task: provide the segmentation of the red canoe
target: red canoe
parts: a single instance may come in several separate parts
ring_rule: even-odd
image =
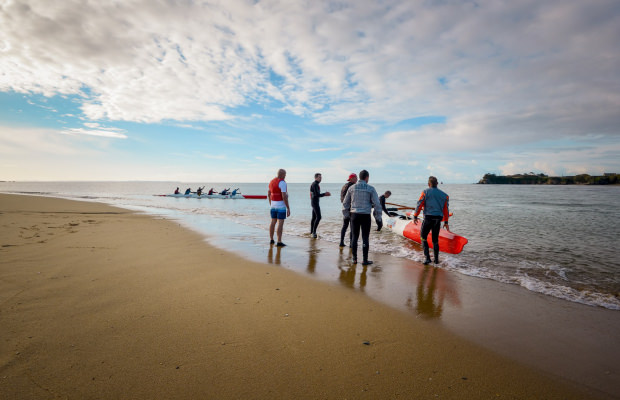
[[[412,219],[401,219],[397,217],[393,217],[389,216],[384,213],[383,216],[384,225],[393,231],[409,239],[421,244],[420,231],[422,225],[422,221],[419,221],[416,225]],[[453,233],[442,228],[439,235],[439,246],[440,252],[455,254],[460,253],[468,242],[467,239],[459,235]],[[433,244],[429,233],[428,241],[429,247],[433,249]]]

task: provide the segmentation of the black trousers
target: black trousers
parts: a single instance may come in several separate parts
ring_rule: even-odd
[[[343,220],[343,224],[341,230],[341,234],[340,239],[341,237],[340,243],[344,243],[344,239],[348,228],[349,228],[351,219],[350,217],[344,217]],[[350,245],[352,242],[352,228],[350,231]]]
[[[312,204],[312,209],[311,230],[311,234],[316,234],[317,232],[317,228],[322,217],[321,214],[321,210],[319,205],[317,204]]]
[[[368,261],[369,243],[369,237],[371,225],[371,218],[370,214],[365,214],[351,213],[351,223],[352,239],[351,243],[352,255],[354,259],[357,259],[357,247],[360,231],[361,230],[362,239],[363,261]]]
[[[424,251],[424,255],[428,258],[430,258],[429,246],[427,240],[428,232],[432,233],[432,239],[434,251],[434,256],[436,261],[438,260],[439,248],[439,233],[443,216],[425,216],[422,224],[421,231],[421,238],[423,246]]]

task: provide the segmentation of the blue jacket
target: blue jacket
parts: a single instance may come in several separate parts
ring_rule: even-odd
[[[418,216],[421,210],[424,209],[424,216],[442,216],[444,221],[448,221],[449,217],[449,196],[441,190],[437,188],[429,187],[422,192],[417,204],[414,214],[414,216]]]

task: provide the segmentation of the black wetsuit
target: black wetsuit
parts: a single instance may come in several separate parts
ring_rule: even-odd
[[[388,215],[390,215],[390,214],[386,207],[386,200],[385,195],[381,195],[380,198],[379,198],[382,210],[382,211]]]
[[[432,240],[434,248],[434,256],[436,261],[440,259],[438,258],[439,254],[439,234],[442,220],[444,216],[425,215],[424,219],[422,223],[421,232],[421,236],[423,243],[423,249],[426,259],[430,259],[430,253],[429,246],[427,240],[428,233],[431,232]]]
[[[350,225],[350,217],[344,217],[343,222],[343,224],[341,230],[341,238],[340,245],[344,246],[344,238],[346,234],[346,232]],[[341,192],[341,203],[343,202],[345,197],[348,190],[354,183],[353,183],[349,181],[342,187]],[[350,236],[349,234],[350,242],[351,243],[352,234],[352,230],[350,230]]]
[[[388,210],[386,206],[386,199],[385,195],[381,195],[379,198],[382,210],[385,213],[389,216],[397,216],[398,214],[394,212],[388,211]]]
[[[322,217],[319,203],[319,199],[325,195],[320,193],[320,189],[319,182],[315,180],[310,186],[311,200],[312,213],[311,226],[311,234],[316,235],[318,225]]]

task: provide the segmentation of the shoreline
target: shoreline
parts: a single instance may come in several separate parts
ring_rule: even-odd
[[[615,333],[620,331],[620,315],[618,311],[568,301],[528,290],[520,286],[461,274],[441,268],[426,267],[415,261],[372,252],[371,240],[371,258],[376,262],[371,268],[351,267],[348,261],[348,248],[340,249],[331,242],[287,235],[285,230],[287,248],[273,248],[264,243],[267,233],[263,231],[252,232],[248,227],[232,227],[224,221],[212,223],[206,240],[217,247],[241,255],[250,260],[259,260],[287,268],[307,277],[362,293],[374,300],[406,313],[408,317],[421,319],[438,324],[449,331],[478,345],[529,366],[610,393],[620,393],[620,380],[616,360],[620,358],[620,346]],[[188,229],[196,228],[185,224]]]
[[[1,245],[0,278],[0,325],[5,340],[0,348],[0,393],[7,397],[144,398],[192,398],[209,396],[219,398],[336,398],[441,396],[451,398],[519,397],[524,398],[611,398],[618,393],[604,394],[583,383],[577,384],[517,363],[463,339],[438,324],[417,318],[378,302],[357,291],[311,279],[280,266],[255,262],[205,243],[203,236],[180,227],[178,223],[97,203],[0,194]],[[327,259],[317,258],[314,269],[329,268]],[[460,312],[466,319],[471,308]]]

